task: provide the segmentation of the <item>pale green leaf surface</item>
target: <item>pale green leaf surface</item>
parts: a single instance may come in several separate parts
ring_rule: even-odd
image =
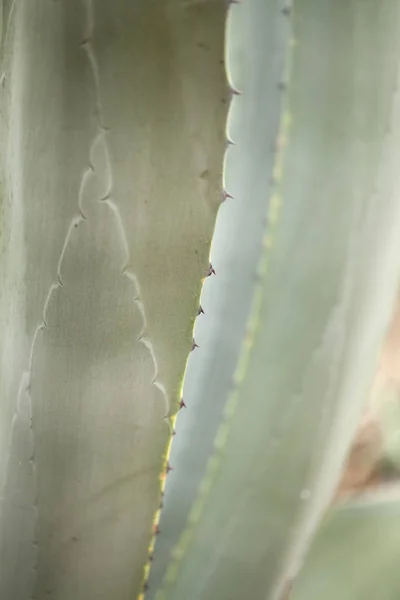
[[[173,412],[191,340],[202,278],[207,268],[209,247],[220,197],[221,164],[224,150],[225,82],[222,64],[224,11],[217,3],[189,17],[178,0],[164,1],[19,0],[2,3],[0,142],[1,217],[0,222],[0,599],[11,600],[53,598],[57,600],[131,600],[139,592],[154,513],[159,503],[159,475],[170,430],[164,416]]]
[[[283,162],[283,176],[274,205],[280,202],[278,219],[264,279],[260,286],[254,317],[254,331],[247,359],[238,372],[238,389],[227,414],[227,423],[216,439],[217,451],[204,484],[204,493],[193,508],[189,525],[176,552],[163,597],[169,600],[232,600],[250,597],[255,600],[281,598],[298,569],[311,538],[335,488],[371,385],[380,345],[390,319],[399,282],[400,252],[400,210],[398,169],[400,137],[400,103],[398,95],[400,44],[400,5],[394,1],[386,3],[302,0],[295,5],[293,20],[294,43],[287,120],[291,120]],[[260,139],[254,138],[253,155],[258,156]],[[268,98],[262,99],[267,112]],[[233,4],[232,12],[241,7]]]
[[[213,450],[213,443],[233,381],[234,372],[243,339],[256,283],[266,217],[267,199],[273,167],[275,142],[279,127],[282,93],[279,84],[282,79],[289,32],[288,21],[279,11],[280,2],[245,2],[230,12],[227,25],[229,38],[236,42],[228,48],[226,60],[232,86],[246,92],[232,99],[227,125],[227,137],[235,144],[228,147],[225,159],[224,184],[227,191],[233,198],[228,197],[219,210],[211,248],[211,262],[217,274],[206,279],[201,296],[201,304],[205,312],[197,318],[194,334],[199,347],[190,355],[184,381],[183,396],[187,408],[179,412],[170,458],[170,463],[174,470],[168,476],[160,525],[146,598],[153,598],[158,589],[174,550],[186,525],[189,512],[204,476],[208,459]],[[263,122],[264,106],[256,104],[259,97],[267,97],[269,104],[267,117]],[[252,151],[255,139],[260,139],[260,152],[256,157]],[[255,35],[259,42],[251,46]],[[262,18],[256,10],[262,9]]]
[[[398,490],[392,493],[389,489],[381,498],[374,494],[362,500],[352,501],[347,505],[337,508],[327,517],[313,543],[302,570],[295,582],[290,596],[290,600],[366,600],[397,600],[400,595],[400,576],[398,564],[400,541],[400,503]]]

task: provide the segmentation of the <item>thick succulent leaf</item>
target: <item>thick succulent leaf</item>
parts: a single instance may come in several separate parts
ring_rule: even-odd
[[[225,79],[222,66],[224,9],[215,2],[190,14],[183,10],[180,1],[82,0],[2,2],[0,151],[1,201],[0,352],[0,598],[18,600],[51,597],[55,600],[131,600],[140,590],[153,518],[159,502],[161,469],[170,431],[165,415],[174,413],[191,339],[220,194],[221,168],[224,149]]]
[[[350,503],[334,510],[326,520],[313,543],[305,564],[294,584],[289,600],[319,600],[323,598],[327,600],[383,600],[397,600],[400,595],[400,576],[398,564],[400,541],[400,531],[398,525],[400,517],[400,506],[399,489],[388,489],[385,493],[368,495],[364,498]]]
[[[275,143],[279,128],[282,99],[281,82],[284,74],[285,60],[289,37],[289,23],[285,16],[280,13],[280,1],[268,2],[259,0],[255,2],[244,2],[229,14],[227,37],[235,42],[229,45],[226,57],[231,84],[237,90],[246,90],[245,94],[233,96],[227,123],[227,137],[231,142],[225,156],[224,185],[228,196],[219,210],[211,248],[211,261],[216,273],[206,279],[201,296],[201,305],[205,314],[201,314],[196,322],[194,334],[199,347],[190,355],[184,382],[183,396],[186,407],[179,412],[170,457],[173,470],[168,477],[160,523],[161,534],[157,539],[154,558],[151,568],[147,598],[153,598],[187,521],[190,508],[199,490],[226,402],[233,385],[233,378],[257,281],[257,270],[261,253],[266,214],[266,200],[271,184]],[[268,97],[268,112],[264,120],[265,106],[257,100]]]
[[[270,212],[272,238],[266,237],[266,261],[255,303],[251,334],[238,373],[238,388],[227,408],[226,422],[216,438],[217,451],[178,546],[159,598],[178,600],[278,599],[284,596],[333,493],[367,398],[380,346],[392,312],[399,282],[400,260],[400,210],[398,169],[400,137],[400,99],[397,93],[400,50],[400,6],[395,0],[383,4],[361,1],[347,2],[302,0],[295,5],[293,17],[294,42],[288,109],[278,144],[284,150],[274,172],[280,181]],[[262,187],[258,192],[267,200],[268,189]],[[258,99],[267,112],[268,98]],[[242,6],[232,4],[231,14]],[[255,138],[254,153],[261,147]]]

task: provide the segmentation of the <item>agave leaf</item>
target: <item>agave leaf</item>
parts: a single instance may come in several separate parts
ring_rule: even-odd
[[[293,17],[293,51],[288,110],[278,145],[283,147],[275,171],[280,182],[271,205],[271,221],[277,218],[272,239],[266,238],[265,272],[256,296],[251,332],[238,371],[238,388],[227,408],[226,421],[216,439],[217,451],[167,573],[164,588],[157,597],[172,600],[217,600],[282,598],[298,569],[311,538],[333,494],[368,395],[382,340],[391,316],[399,282],[400,258],[400,204],[398,198],[398,169],[400,134],[400,99],[397,94],[400,47],[400,7],[398,3],[348,2],[303,0],[295,5]],[[257,157],[262,143],[255,136],[252,152]],[[260,98],[258,106],[268,107],[268,98]],[[259,191],[267,202],[267,189]],[[232,4],[231,15],[241,6]]]
[[[151,568],[147,598],[151,599],[158,588],[171,557],[171,553],[185,527],[190,509],[205,473],[208,458],[213,453],[213,444],[228,395],[233,385],[233,378],[258,277],[257,271],[261,254],[266,215],[266,201],[271,185],[276,139],[278,133],[283,96],[280,84],[284,78],[285,59],[289,36],[289,21],[280,11],[280,2],[244,2],[231,12],[227,25],[227,37],[233,41],[227,50],[226,61],[230,75],[230,83],[236,91],[246,90],[245,94],[234,94],[230,107],[226,134],[230,143],[225,156],[224,185],[227,196],[219,210],[211,248],[211,261],[216,274],[207,278],[202,290],[201,305],[204,311],[196,322],[194,335],[199,348],[190,355],[184,381],[183,396],[186,407],[179,412],[169,461],[174,469],[168,477],[160,523],[161,534],[157,539],[154,558]],[[268,112],[264,120],[264,105],[256,104],[259,97],[268,97]],[[259,140],[258,152],[254,152],[254,143]]]
[[[327,518],[314,541],[303,568],[294,584],[290,600],[316,600],[322,598],[329,600],[376,600],[396,600],[400,594],[400,578],[398,564],[400,537],[398,524],[400,516],[399,489],[389,489],[385,492],[375,493],[350,502],[334,510]]]
[[[131,600],[140,590],[153,518],[159,502],[161,471],[171,428],[164,416],[174,413],[198,307],[201,279],[208,265],[209,246],[220,197],[221,164],[224,149],[225,81],[222,65],[224,10],[216,2],[187,15],[178,0],[160,1],[34,0],[2,4],[1,71],[1,216],[0,331],[0,598],[18,600],[29,598]]]

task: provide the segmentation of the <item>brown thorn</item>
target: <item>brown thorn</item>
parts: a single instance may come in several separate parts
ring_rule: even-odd
[[[229,193],[225,190],[224,190],[222,194],[222,202],[224,202],[228,199],[234,199],[234,197]]]
[[[215,275],[216,273],[211,263],[209,265],[209,269],[208,269],[206,277],[212,276],[210,275],[213,274]]]
[[[239,90],[230,86],[230,91],[233,96],[241,96],[242,94],[243,93]]]

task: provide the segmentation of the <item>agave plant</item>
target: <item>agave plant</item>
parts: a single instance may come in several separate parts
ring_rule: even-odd
[[[397,576],[399,493],[379,477],[360,496],[335,494],[356,487],[342,474],[362,417],[366,412],[378,433],[376,446],[369,444],[363,485],[379,464],[398,465],[395,310],[400,274],[400,208],[398,174],[400,134],[400,5],[397,0],[293,0],[247,0],[232,2],[201,0],[2,0],[0,37],[0,257],[0,600],[200,600],[341,598],[346,600],[399,598],[400,582]]]

